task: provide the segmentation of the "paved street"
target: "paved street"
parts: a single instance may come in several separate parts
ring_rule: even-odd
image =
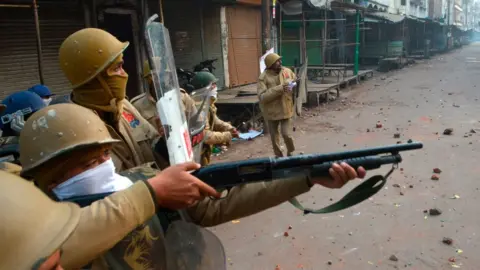
[[[338,151],[405,142],[409,139],[424,142],[424,149],[404,153],[400,169],[393,174],[383,190],[369,200],[349,209],[326,215],[304,215],[287,203],[256,215],[216,227],[212,229],[224,243],[228,259],[228,269],[236,270],[257,269],[275,270],[306,269],[453,269],[480,269],[480,205],[479,201],[480,173],[480,44],[473,44],[449,53],[439,55],[398,71],[377,75],[372,79],[343,93],[341,98],[327,105],[305,111],[303,117],[296,122],[295,140],[298,152],[310,153]],[[232,160],[273,155],[269,140],[266,135],[249,142],[237,143],[216,160]],[[358,183],[351,183],[339,191],[315,186],[312,191],[299,197],[305,205],[318,208],[339,199]],[[442,211],[441,215],[431,217],[423,211],[434,207]],[[369,172],[368,176],[388,172],[389,166]],[[439,181],[431,180],[434,168],[440,168]],[[449,246],[441,242],[444,237],[450,237],[454,242]],[[452,135],[442,135],[445,128],[453,128]],[[376,128],[377,121],[382,122],[383,128]],[[400,138],[394,138],[394,133],[400,133]],[[283,236],[287,230],[289,237]]]

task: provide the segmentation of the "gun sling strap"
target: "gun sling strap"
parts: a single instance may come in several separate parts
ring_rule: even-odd
[[[363,182],[351,191],[345,195],[342,199],[330,205],[320,209],[315,209],[307,208],[300,204],[300,202],[295,198],[290,199],[289,201],[293,206],[302,211],[306,214],[324,214],[331,213],[345,209],[360,203],[374,195],[383,188],[385,184],[387,179],[393,171],[394,171],[395,167],[391,167],[393,168],[384,176],[380,175],[376,175]]]

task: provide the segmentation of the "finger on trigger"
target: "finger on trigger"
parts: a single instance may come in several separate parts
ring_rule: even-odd
[[[208,185],[202,181],[197,178],[194,179],[196,180],[195,182],[199,188],[200,194],[203,194],[207,196],[212,196],[218,198],[221,196],[214,188]]]
[[[348,179],[353,179],[357,178],[357,174],[354,168],[351,167],[351,166],[344,162],[342,162],[341,165],[344,170],[346,173],[348,177]]]

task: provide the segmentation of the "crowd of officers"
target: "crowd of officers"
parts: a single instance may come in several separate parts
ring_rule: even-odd
[[[315,178],[300,176],[280,181],[271,181],[240,185],[231,189],[225,199],[217,200],[221,194],[188,172],[210,163],[211,145],[225,143],[238,136],[237,129],[217,118],[214,103],[217,93],[216,78],[208,72],[199,72],[193,82],[196,88],[207,88],[211,90],[212,103],[205,132],[206,143],[201,164],[193,163],[170,165],[166,156],[153,150],[153,146],[162,140],[163,130],[155,110],[156,101],[148,65],[144,68],[144,76],[150,86],[149,91],[128,101],[126,97],[127,74],[123,68],[123,54],[129,44],[100,29],[86,28],[74,33],[64,40],[59,51],[59,65],[72,86],[71,102],[51,104],[52,95],[46,86],[38,85],[26,91],[12,94],[2,101],[1,126],[4,138],[17,138],[19,146],[19,164],[1,162],[0,201],[0,269],[165,269],[164,231],[174,219],[183,219],[204,227],[213,226],[263,211],[308,191],[315,183],[330,188],[340,188],[350,180],[365,177],[365,169],[355,170],[347,164],[333,164],[328,178]],[[293,141],[287,131],[291,115],[287,110],[291,99],[289,84],[296,74],[282,67],[279,55],[271,55],[265,60],[268,68],[260,77],[259,94],[262,110],[272,132],[272,141],[277,156],[281,156],[278,139],[278,127],[281,127],[289,155],[293,153]],[[107,192],[114,193],[85,207],[69,202],[73,198]],[[182,108],[187,114],[196,107],[191,97],[182,89]],[[278,111],[285,114],[279,118]]]

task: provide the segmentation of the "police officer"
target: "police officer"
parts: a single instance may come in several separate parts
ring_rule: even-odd
[[[152,124],[157,126],[161,124],[160,123],[156,109],[156,96],[151,73],[151,69],[148,61],[145,61],[143,67],[143,78],[147,81],[148,87],[148,91],[133,98],[131,100],[132,105],[140,112],[140,114]],[[187,118],[193,116],[196,111],[195,101],[192,99],[184,89],[180,89],[180,93],[182,102],[182,108],[184,111]]]
[[[20,175],[21,167],[18,165],[14,163],[3,161],[1,162],[0,163],[0,170],[8,172],[13,174]],[[10,139],[8,138],[10,137],[3,137],[1,138],[0,139],[0,157],[2,157],[6,155],[11,155],[11,151],[1,151],[6,149],[2,148],[2,146],[7,146],[5,147],[9,148],[9,142],[15,141],[15,149],[17,145],[18,147],[18,138],[13,136],[14,140]],[[3,113],[6,109],[6,105],[2,104],[0,104],[0,115],[4,114]]]
[[[292,84],[296,79],[296,75],[289,69],[282,66],[281,58],[278,54],[272,53],[266,56],[265,60],[266,69],[259,77],[257,89],[260,107],[264,118],[267,122],[275,157],[282,157],[283,154],[280,148],[280,139],[279,126],[287,149],[287,156],[291,156],[295,149],[293,138],[290,133],[292,123],[291,120],[294,111],[293,106]]]
[[[21,92],[13,93],[5,98],[2,102],[2,104],[5,109],[0,114],[0,126],[2,130],[2,136],[0,139],[0,157],[10,157],[13,163],[4,162],[0,169],[17,174],[19,173],[19,167],[15,164],[19,164],[18,137],[26,120],[34,112],[46,106],[39,96],[29,91],[23,91]]]
[[[155,147],[156,153],[161,156],[157,158],[157,164],[161,170],[165,168],[169,165],[169,157],[164,136],[164,130],[158,115],[156,107],[156,95],[153,83],[150,66],[147,60],[145,61],[143,67],[143,76],[146,80],[148,85],[148,91],[133,98],[132,97],[131,103],[138,111],[149,123],[157,128],[161,137]],[[195,102],[183,89],[180,89],[181,99],[182,103],[181,106],[187,118],[193,116],[196,111]]]
[[[50,89],[47,86],[40,84],[36,85],[35,85],[28,89],[28,91],[30,91],[40,96],[47,107],[52,101],[52,97],[56,94],[51,93]]]
[[[147,183],[153,185],[149,178],[154,177],[158,171],[144,167],[130,169],[120,175],[116,174],[108,152],[117,141],[110,136],[101,120],[89,110],[73,104],[61,104],[48,107],[34,114],[27,122],[21,136],[21,158],[24,165],[22,174],[32,176],[43,191],[59,199],[68,199],[73,197],[122,190],[131,185],[146,186],[140,179],[148,179]],[[204,195],[219,196],[215,191],[197,179],[191,184],[182,188],[173,187],[186,182],[185,178],[194,178],[194,177],[185,171],[199,168],[194,166],[185,167],[176,175],[170,172],[181,165],[169,167],[158,176],[168,173],[169,186],[153,189],[162,191],[162,195],[157,197],[157,201],[161,206],[171,209],[178,209],[182,206],[189,206],[185,213],[163,213],[164,219],[159,221],[151,220],[136,229],[110,251],[112,255],[104,258],[108,263],[137,269],[138,262],[144,262],[149,269],[161,266],[164,252],[161,248],[162,234],[158,224],[168,226],[168,222],[183,216],[201,226],[213,226],[262,211],[286,201],[309,190],[313,184],[320,184],[332,188],[338,188],[358,176],[363,177],[365,172],[362,168],[357,172],[346,164],[332,166],[331,175],[334,180],[324,178],[312,179],[302,176],[282,181],[264,182],[237,186],[232,189],[227,197],[221,200],[213,200],[208,197],[196,203],[194,202]],[[121,210],[123,203],[119,202],[120,206],[111,205],[90,217],[95,220],[100,219],[102,215],[110,215],[112,211],[121,216],[125,212]],[[138,198],[132,195],[132,200],[144,201],[149,199],[153,206],[155,197],[137,193]],[[125,228],[116,228],[121,224],[116,224],[108,231],[112,233]],[[96,225],[105,229],[105,224],[97,221]],[[121,221],[128,222],[127,218],[116,217]],[[200,188],[193,191],[189,190],[192,186]],[[186,204],[178,201],[186,197]],[[128,215],[132,209],[128,209],[124,215]],[[96,240],[94,234],[90,237]],[[149,252],[136,252],[141,250]]]
[[[116,169],[120,171],[147,163],[155,161],[156,157],[152,150],[152,146],[159,140],[159,131],[145,119],[126,98],[126,87],[128,75],[123,68],[123,52],[128,46],[130,42],[121,42],[111,34],[103,30],[94,28],[87,28],[78,31],[66,38],[60,47],[59,56],[60,65],[65,75],[72,85],[73,91],[71,97],[72,102],[90,109],[94,110],[107,125],[109,132],[113,138],[123,141],[112,148],[112,156]]]
[[[207,125],[205,129],[205,139],[202,151],[201,165],[209,165],[213,146],[219,144],[226,144],[230,143],[233,137],[238,137],[238,131],[230,124],[219,119],[217,115],[217,109],[214,104],[217,99],[217,92],[218,90],[216,82],[219,80],[211,73],[206,71],[203,71],[196,73],[192,80],[192,84],[195,90],[207,87],[209,88],[211,100],[210,107],[208,113],[208,118]]]
[[[218,196],[216,191],[187,172],[199,168],[198,164],[190,163],[172,166],[161,172],[156,171],[143,181],[133,183],[128,179],[116,173],[109,152],[115,143],[122,143],[111,137],[104,123],[92,110],[73,104],[56,104],[40,110],[27,121],[20,137],[20,155],[23,165],[22,176],[33,178],[37,186],[52,198],[67,199],[73,196],[120,191],[89,207],[83,208],[85,212],[81,230],[63,246],[62,264],[68,269],[82,267],[103,252],[110,249],[130,232],[153,216],[157,204],[163,208],[180,209],[191,205],[205,196]],[[77,246],[87,239],[90,243]]]
[[[36,188],[19,177],[0,170],[0,202],[2,206],[0,210],[0,269],[23,269],[46,270],[56,270],[63,269],[60,264],[61,250],[63,245],[77,227],[81,218],[81,210],[77,205],[70,203],[55,203]]]
[[[1,122],[0,126],[2,130],[2,137],[14,136],[18,136],[20,132],[23,127],[24,121],[26,121],[31,114],[46,106],[41,98],[36,94],[32,92],[28,91],[23,91],[15,93],[8,96],[1,102],[6,108],[1,115]]]

